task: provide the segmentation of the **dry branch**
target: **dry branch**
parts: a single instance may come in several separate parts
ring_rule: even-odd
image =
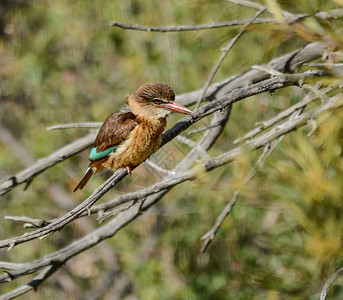
[[[256,128],[255,128],[247,133],[242,137],[239,138],[234,141],[234,144],[240,143],[252,138],[256,136],[267,129],[268,129],[289,116],[299,109],[302,109],[312,102],[322,96],[317,93],[313,94],[309,94],[301,101],[284,110],[277,115],[270,119],[266,121],[256,123]],[[320,93],[326,93],[331,90],[333,89],[333,87],[329,87],[325,89]]]
[[[171,26],[157,27],[147,26],[136,24],[126,24],[115,21],[108,22],[110,26],[118,27],[123,29],[130,30],[152,32],[178,32],[193,31],[213,29],[229,27],[243,25],[249,23],[250,19],[240,19],[238,20],[234,20],[214,23],[197,25],[189,25]],[[327,20],[338,19],[343,17],[343,9],[337,9],[327,12],[317,12],[314,16],[318,18],[323,20]],[[291,14],[285,11],[285,14],[289,17],[291,22],[295,22],[308,17],[313,16],[309,14]],[[271,18],[258,18],[254,20],[253,19],[252,24],[278,23],[277,19]],[[263,10],[267,8],[263,6],[252,2],[256,6],[250,6],[251,8],[259,10],[261,9]]]
[[[94,231],[64,248],[35,261],[18,264],[0,262],[0,267],[7,269],[6,273],[0,276],[0,282],[5,282],[28,274],[33,273],[52,265],[61,265],[79,253],[97,244],[106,239],[111,237],[133,220],[140,215],[141,211],[145,211],[160,199],[159,194],[164,194],[165,190],[160,190],[155,196],[147,197],[143,204],[137,203],[133,205],[127,210]],[[307,121],[313,118],[317,118],[322,113],[335,109],[343,107],[343,96],[339,94],[329,99],[329,101],[319,107],[301,115],[294,120],[289,120],[285,122],[280,126],[273,128],[272,133],[266,133],[250,142],[249,148],[254,149],[258,149],[273,142],[280,137],[302,126],[306,125]],[[204,162],[204,171],[210,171],[218,167],[233,161],[237,156],[246,151],[246,147],[240,146],[232,150],[217,157]],[[197,174],[197,170],[193,170],[183,174],[185,180],[194,179]],[[141,210],[138,209],[141,204]]]
[[[196,25],[186,25],[174,26],[156,27],[152,27],[135,24],[136,25],[124,24],[119,22],[113,21],[109,23],[109,25],[125,29],[144,31],[151,32],[172,32],[193,31],[209,29],[215,29],[219,28],[228,27],[247,24],[251,19],[241,19],[239,20],[235,20],[215,23]],[[261,19],[256,19],[251,23],[256,24],[260,24],[273,22],[273,19],[269,18],[259,18]]]
[[[83,122],[81,123],[76,123],[57,125],[51,126],[46,129],[48,130],[56,130],[74,128],[100,128],[102,124],[101,122]]]
[[[282,12],[286,18],[290,19],[290,21],[295,22],[308,17],[315,17],[322,20],[335,20],[343,17],[343,9],[333,9],[335,10],[317,12],[313,14],[293,14],[287,11],[282,11]],[[245,7],[257,10],[263,9],[267,9],[266,12],[270,13],[270,12],[267,8],[267,7],[255,2],[247,0],[227,0],[225,1],[229,2]]]
[[[201,239],[203,242],[201,248],[201,252],[205,252],[206,250],[212,242],[215,236],[225,219],[231,212],[234,206],[237,202],[237,198],[240,193],[240,189],[236,189],[231,199],[224,208],[222,212],[218,217],[214,225]],[[280,143],[284,136],[281,136],[269,143],[264,146],[264,150],[257,161],[255,166],[251,170],[243,181],[244,185],[248,184],[262,167],[267,158],[271,155],[272,151],[274,150],[278,143]],[[293,120],[299,117],[303,110],[304,109],[295,110],[289,120]]]
[[[288,75],[284,74],[271,78],[269,74],[256,70],[250,70],[245,73],[231,78],[223,82],[212,85],[206,93],[206,97],[212,101],[195,111],[194,114],[181,120],[163,135],[163,145],[206,116],[212,115],[211,125],[197,144],[176,167],[172,175],[168,174],[161,182],[145,189],[122,196],[99,206],[93,207],[91,206],[127,174],[124,168],[116,172],[87,199],[64,216],[52,221],[49,225],[18,237],[0,241],[0,247],[6,247],[10,249],[17,244],[38,238],[43,238],[62,228],[77,218],[92,213],[101,212],[103,217],[114,215],[112,209],[120,204],[130,201],[144,198],[146,200],[135,203],[104,225],[64,248],[32,262],[17,264],[1,262],[0,267],[8,270],[0,276],[0,282],[5,282],[29,274],[41,271],[38,277],[39,283],[45,280],[47,274],[54,272],[71,258],[106,239],[111,237],[146,210],[160,200],[170,188],[187,180],[193,180],[197,175],[197,171],[193,169],[189,170],[199,156],[199,149],[206,151],[211,147],[223,129],[230,115],[231,104],[238,101],[257,94],[278,89],[292,85],[296,86],[305,79],[322,75],[324,71],[311,71],[300,74]],[[312,110],[300,117],[292,123],[285,123],[256,138],[249,141],[246,146],[240,146],[215,158],[207,159],[204,163],[204,171],[208,171],[230,162],[238,155],[248,147],[255,149],[262,147],[283,135],[301,126],[305,125],[307,121],[314,118],[322,112],[343,106],[338,96],[331,99],[316,110]],[[27,182],[51,166],[90,146],[95,136],[95,132],[61,149],[14,176],[15,180],[5,180],[0,186],[0,194],[6,193],[20,183]],[[267,66],[281,72],[292,72],[300,65],[320,56],[324,46],[319,43],[312,43],[299,50],[273,60]],[[177,96],[177,101],[185,105],[195,104],[205,90],[201,90]],[[11,297],[29,291],[26,285],[12,292]],[[34,220],[38,225],[40,220]],[[80,140],[84,142],[80,145]]]
[[[57,163],[62,161],[92,145],[97,133],[92,133],[56,151],[50,155],[38,161],[30,167],[14,175],[3,178],[0,182],[0,195],[5,194],[21,183],[30,182],[33,178]],[[273,60],[266,66],[282,72],[293,72],[299,65],[317,58],[321,56],[322,52],[325,48],[323,44],[317,42],[306,45],[300,49],[282,56]],[[270,76],[267,73],[252,69],[244,73],[215,84],[209,87],[205,97],[209,99],[214,99],[229,93],[233,90],[240,87],[266,79]],[[202,96],[203,88],[196,91],[179,95],[176,97],[176,101],[186,106],[194,104]]]
[[[339,268],[326,282],[320,294],[320,300],[326,300],[327,295],[331,286],[336,280],[343,272],[343,267],[341,268]]]
[[[65,146],[56,151],[50,155],[44,158],[39,160],[34,164],[30,167],[14,175],[8,177],[10,178],[6,178],[0,182],[0,196],[10,191],[16,186],[25,182],[28,183],[32,181],[35,177],[47,169],[64,160],[82,151],[88,147],[92,145],[96,135],[96,133],[91,133],[86,136],[77,140],[72,143]]]
[[[228,106],[242,99],[268,91],[273,91],[285,87],[293,85],[297,85],[305,79],[317,76],[324,75],[323,71],[308,71],[300,74],[284,75],[265,80],[247,87],[236,89],[227,95],[217,100],[211,102],[203,106],[190,115],[177,122],[173,127],[163,134],[162,146],[173,139],[183,131],[199,120],[220,110],[224,109]],[[80,214],[87,210],[116,184],[126,176],[126,169],[119,169],[87,199],[75,208],[59,219],[43,228],[25,234],[21,236],[0,241],[0,248],[7,247],[11,248],[18,244],[38,238],[43,238],[62,228],[68,224]],[[186,162],[182,165],[187,166]]]
[[[265,10],[265,8],[263,8],[257,12],[253,18],[242,27],[236,36],[232,39],[230,41],[224,49],[222,49],[222,53],[220,57],[213,68],[207,81],[204,87],[202,95],[197,102],[197,108],[201,106],[200,105],[203,100],[210,85],[214,77],[218,71],[228,53],[236,43],[241,36],[245,33],[246,28],[254,22]]]

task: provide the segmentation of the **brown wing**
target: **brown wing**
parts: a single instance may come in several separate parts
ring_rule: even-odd
[[[101,152],[118,145],[124,141],[128,138],[132,130],[136,127],[137,123],[135,122],[135,118],[136,118],[134,114],[130,112],[121,112],[117,113],[112,113],[105,121],[100,129],[98,134],[95,140],[94,147],[97,147],[97,152]]]

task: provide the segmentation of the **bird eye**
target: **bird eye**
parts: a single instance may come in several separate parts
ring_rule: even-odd
[[[154,99],[153,102],[158,105],[163,103],[165,102],[160,99]]]

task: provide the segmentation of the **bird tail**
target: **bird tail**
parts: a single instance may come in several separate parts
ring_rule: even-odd
[[[75,192],[79,189],[81,190],[87,183],[91,177],[94,173],[91,167],[89,167],[86,171],[83,177],[73,191],[74,192]]]

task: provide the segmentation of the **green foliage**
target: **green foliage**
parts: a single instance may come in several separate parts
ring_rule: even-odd
[[[232,164],[201,176],[197,181],[183,184],[175,188],[157,205],[106,243],[117,252],[123,272],[128,274],[134,285],[134,293],[142,299],[317,299],[325,280],[342,265],[342,246],[343,116],[341,111],[323,116],[318,122],[319,128],[309,138],[307,129],[299,130],[285,138],[269,158],[260,173],[247,186],[241,183],[256,161],[258,153],[247,153]],[[237,27],[182,33],[161,33],[126,31],[108,26],[109,21],[157,26],[206,23],[252,17],[255,11],[221,1],[65,1],[39,0],[12,6],[0,12],[0,123],[13,133],[33,159],[43,157],[62,146],[85,134],[85,130],[45,131],[50,125],[83,121],[100,121],[124,104],[124,97],[145,81],[166,81],[179,93],[203,87],[220,54],[220,50],[239,31]],[[2,220],[4,215],[28,215],[34,218],[50,219],[65,214],[65,209],[54,203],[51,186],[55,184],[63,188],[74,206],[88,195],[107,178],[108,173],[96,176],[82,192],[71,195],[72,188],[87,167],[89,154],[85,152],[64,162],[36,178],[26,192],[19,187],[0,199],[1,221],[1,240],[25,232],[18,224]],[[341,27],[341,21],[322,21],[312,18],[292,27],[268,24],[252,26],[231,51],[214,79],[219,81],[292,50],[309,41],[327,39],[342,46],[342,37],[334,34],[335,29]],[[69,299],[82,298],[92,286],[101,283],[101,273],[106,271],[106,261],[95,250],[75,258],[35,293],[28,294],[25,299]],[[297,89],[289,88],[271,95],[261,95],[234,106],[229,124],[210,153],[214,155],[230,149],[234,140],[253,127],[255,122],[267,119],[304,97]],[[84,234],[82,225],[78,223],[47,239],[17,247],[8,253],[1,252],[1,260],[22,261],[38,258],[57,249]],[[205,254],[199,253],[201,236],[209,230],[237,187],[241,189],[239,200]],[[104,197],[107,201],[118,193],[131,191],[159,179],[142,165],[114,191]],[[280,1],[280,7],[294,13],[309,13],[337,8],[333,1]],[[25,165],[7,145],[0,142],[0,178],[20,171]],[[180,160],[185,150],[175,142],[162,150],[175,160]],[[343,288],[339,285],[331,290],[329,299],[342,299]],[[26,282],[26,277],[5,287],[3,292]],[[60,291],[65,280],[70,284]],[[112,299],[109,292],[104,299]],[[172,124],[177,118],[170,118]]]

